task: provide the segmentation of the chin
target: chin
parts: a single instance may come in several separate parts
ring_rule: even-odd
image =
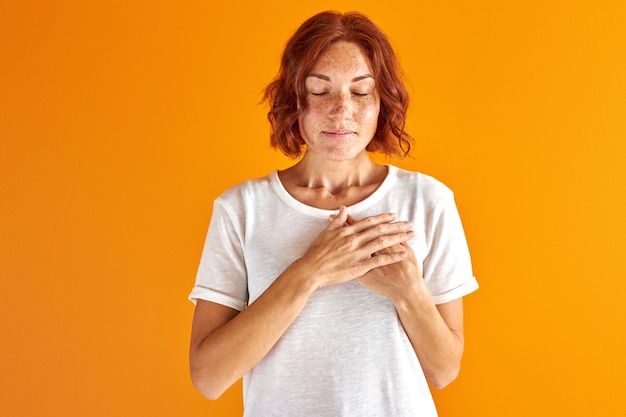
[[[330,153],[326,155],[326,157],[329,161],[340,162],[355,160],[365,154],[365,153],[366,152],[363,151],[359,152],[349,152],[351,153],[342,152]]]

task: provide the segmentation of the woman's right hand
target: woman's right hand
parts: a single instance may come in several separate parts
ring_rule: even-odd
[[[320,234],[311,245],[305,254],[291,266],[300,269],[305,274],[313,273],[317,288],[349,281],[358,278],[373,269],[402,261],[406,257],[407,253],[403,251],[370,256],[372,254],[410,240],[414,235],[411,222],[396,222],[396,216],[391,213],[385,213],[358,220],[354,220],[348,215],[346,207],[342,206],[337,215],[333,215],[329,224]]]

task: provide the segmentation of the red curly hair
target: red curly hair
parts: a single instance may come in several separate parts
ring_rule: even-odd
[[[409,99],[406,89],[400,78],[401,70],[392,47],[385,34],[365,15],[355,12],[342,13],[335,11],[326,11],[315,15],[304,22],[286,44],[277,76],[265,89],[263,100],[269,104],[270,110],[267,115],[271,126],[271,145],[293,159],[301,156],[304,142],[300,133],[298,120],[304,107],[298,108],[298,103],[306,104],[305,80],[319,57],[331,43],[339,41],[353,42],[361,46],[366,52],[371,62],[375,84],[380,96],[380,108],[377,129],[373,138],[365,150],[371,152],[377,152],[390,156],[395,155],[403,157],[409,153],[412,139],[404,130]]]

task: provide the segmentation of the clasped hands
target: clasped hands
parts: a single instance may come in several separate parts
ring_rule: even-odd
[[[407,242],[414,237],[413,225],[406,221],[396,221],[396,215],[389,213],[385,213],[361,219],[355,219],[349,215],[346,208],[342,206],[337,214],[330,217],[330,222],[311,245],[299,262],[315,274],[318,288],[357,279],[363,286],[380,295],[393,299],[402,295],[408,288],[422,281],[415,254]]]

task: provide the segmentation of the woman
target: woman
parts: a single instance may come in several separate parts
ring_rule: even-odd
[[[386,36],[366,17],[357,13],[322,12],[306,21],[287,43],[277,79],[266,88],[273,145],[291,157],[300,158],[291,168],[230,188],[216,200],[196,283],[190,297],[196,304],[190,348],[191,375],[197,390],[212,400],[243,376],[245,416],[430,416],[437,415],[428,384],[440,389],[456,378],[463,351],[463,296],[477,289],[464,234],[451,191],[431,177],[372,162],[367,152],[404,155],[409,151],[410,137],[403,131],[408,97],[400,78],[396,58]]]

